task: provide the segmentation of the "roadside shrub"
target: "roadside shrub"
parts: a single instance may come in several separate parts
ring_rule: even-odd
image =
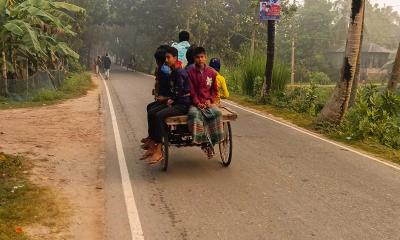
[[[90,74],[88,73],[74,73],[70,75],[65,79],[63,87],[62,86],[61,91],[67,94],[80,95],[85,94],[87,90],[91,88],[93,85]]]
[[[258,87],[259,87],[259,84],[260,80],[264,79],[265,65],[265,58],[264,56],[260,54],[256,54],[252,60],[250,57],[246,57],[243,63],[239,64],[238,69],[241,73],[242,81],[241,88],[242,86],[242,93],[249,96],[253,96],[259,94],[258,92],[261,92],[261,88],[256,89],[255,86],[257,82]]]
[[[306,87],[298,87],[294,88],[290,93],[289,91],[289,105],[291,109],[299,113],[304,113],[308,114],[312,116],[316,116],[317,113],[316,110],[318,94],[317,91],[317,86],[313,83]]]
[[[32,100],[34,102],[46,102],[58,100],[66,98],[73,96],[77,96],[85,94],[93,85],[90,74],[88,73],[71,73],[65,80],[63,85],[60,90],[43,89],[39,90],[33,95]]]
[[[85,71],[86,71],[86,67],[79,62],[79,60],[71,59],[68,63],[68,70],[71,72],[81,73]]]
[[[289,67],[285,64],[281,62],[277,61],[276,61],[274,65],[272,82],[271,91],[274,92],[284,92],[288,83],[290,79],[291,71]]]
[[[328,75],[323,72],[312,72],[308,74],[309,81],[315,83],[322,85],[327,85],[331,83],[331,81]]]
[[[63,98],[63,94],[62,92],[48,89],[41,89],[34,94],[32,100],[34,102],[42,102],[53,101],[58,100]]]
[[[377,141],[383,145],[396,149],[400,149],[400,120],[399,116],[400,112],[400,96],[395,93],[388,91],[380,92],[377,87],[370,85],[359,90],[356,103],[350,110],[346,117],[345,121],[341,128],[341,130],[348,139],[353,139],[362,140],[370,138]]]
[[[259,76],[254,79],[254,94],[251,96],[253,99],[258,101],[261,97],[262,88],[264,83],[264,77]]]
[[[228,90],[231,92],[240,94],[241,93],[240,89],[241,89],[240,83],[241,85],[241,74],[237,67],[232,67],[228,66],[230,67],[223,67],[221,70],[222,75],[226,78]]]
[[[289,90],[280,92],[275,92],[271,95],[270,100],[270,104],[271,104],[277,107],[284,108],[300,113],[304,113],[312,116],[316,116],[318,112],[317,113],[317,108],[318,90],[316,84],[311,84],[310,86],[302,87],[298,87],[290,88]]]
[[[223,75],[224,73],[228,80],[228,87],[231,91],[239,93],[245,95],[250,96],[255,99],[259,99],[264,81],[266,58],[264,53],[256,53],[252,59],[248,56],[244,58],[240,59],[237,65],[233,67],[229,67],[223,70]],[[271,92],[283,92],[286,88],[286,86],[290,78],[290,70],[288,66],[278,61],[276,61],[274,65]]]

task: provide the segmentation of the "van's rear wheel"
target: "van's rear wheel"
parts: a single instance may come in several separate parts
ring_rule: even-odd
[[[223,124],[224,131],[224,135],[223,142],[222,140],[219,144],[219,148],[220,156],[222,163],[225,167],[227,167],[231,164],[232,158],[233,147],[232,134],[231,126],[230,122],[228,122]]]

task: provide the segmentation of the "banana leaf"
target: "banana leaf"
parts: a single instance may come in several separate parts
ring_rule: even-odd
[[[77,13],[84,13],[86,12],[85,9],[84,9],[80,7],[69,3],[63,2],[50,2],[51,5],[58,9],[66,10],[67,11]]]

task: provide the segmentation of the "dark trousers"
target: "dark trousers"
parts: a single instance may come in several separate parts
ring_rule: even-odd
[[[147,105],[147,112],[148,130],[148,136],[150,137],[153,135],[155,135],[151,132],[155,130],[150,126],[152,121],[151,122],[151,117],[155,116],[154,115],[154,114],[168,106],[164,103],[160,103],[162,102],[155,101]]]
[[[154,108],[156,108],[162,105],[166,105],[164,103],[156,101],[153,102],[147,105],[147,112],[149,112]]]
[[[150,116],[151,122],[149,127],[153,129],[151,132],[153,134],[149,137],[158,143],[162,143],[162,140],[163,136],[166,132],[166,126],[165,122],[166,118],[176,116],[185,115],[188,113],[189,107],[188,105],[180,104],[175,104],[177,105],[167,106],[165,107],[161,110],[155,113],[154,113]]]

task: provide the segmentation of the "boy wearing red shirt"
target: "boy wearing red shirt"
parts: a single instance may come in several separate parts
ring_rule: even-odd
[[[223,128],[222,115],[217,106],[215,105],[218,94],[218,87],[216,79],[217,73],[210,67],[206,65],[207,57],[205,49],[201,47],[199,47],[194,50],[195,60],[195,65],[187,70],[189,78],[193,105],[190,109],[188,123],[193,135],[193,143],[202,145],[202,149],[206,152],[209,158],[212,158],[214,154],[213,146],[223,140]]]

